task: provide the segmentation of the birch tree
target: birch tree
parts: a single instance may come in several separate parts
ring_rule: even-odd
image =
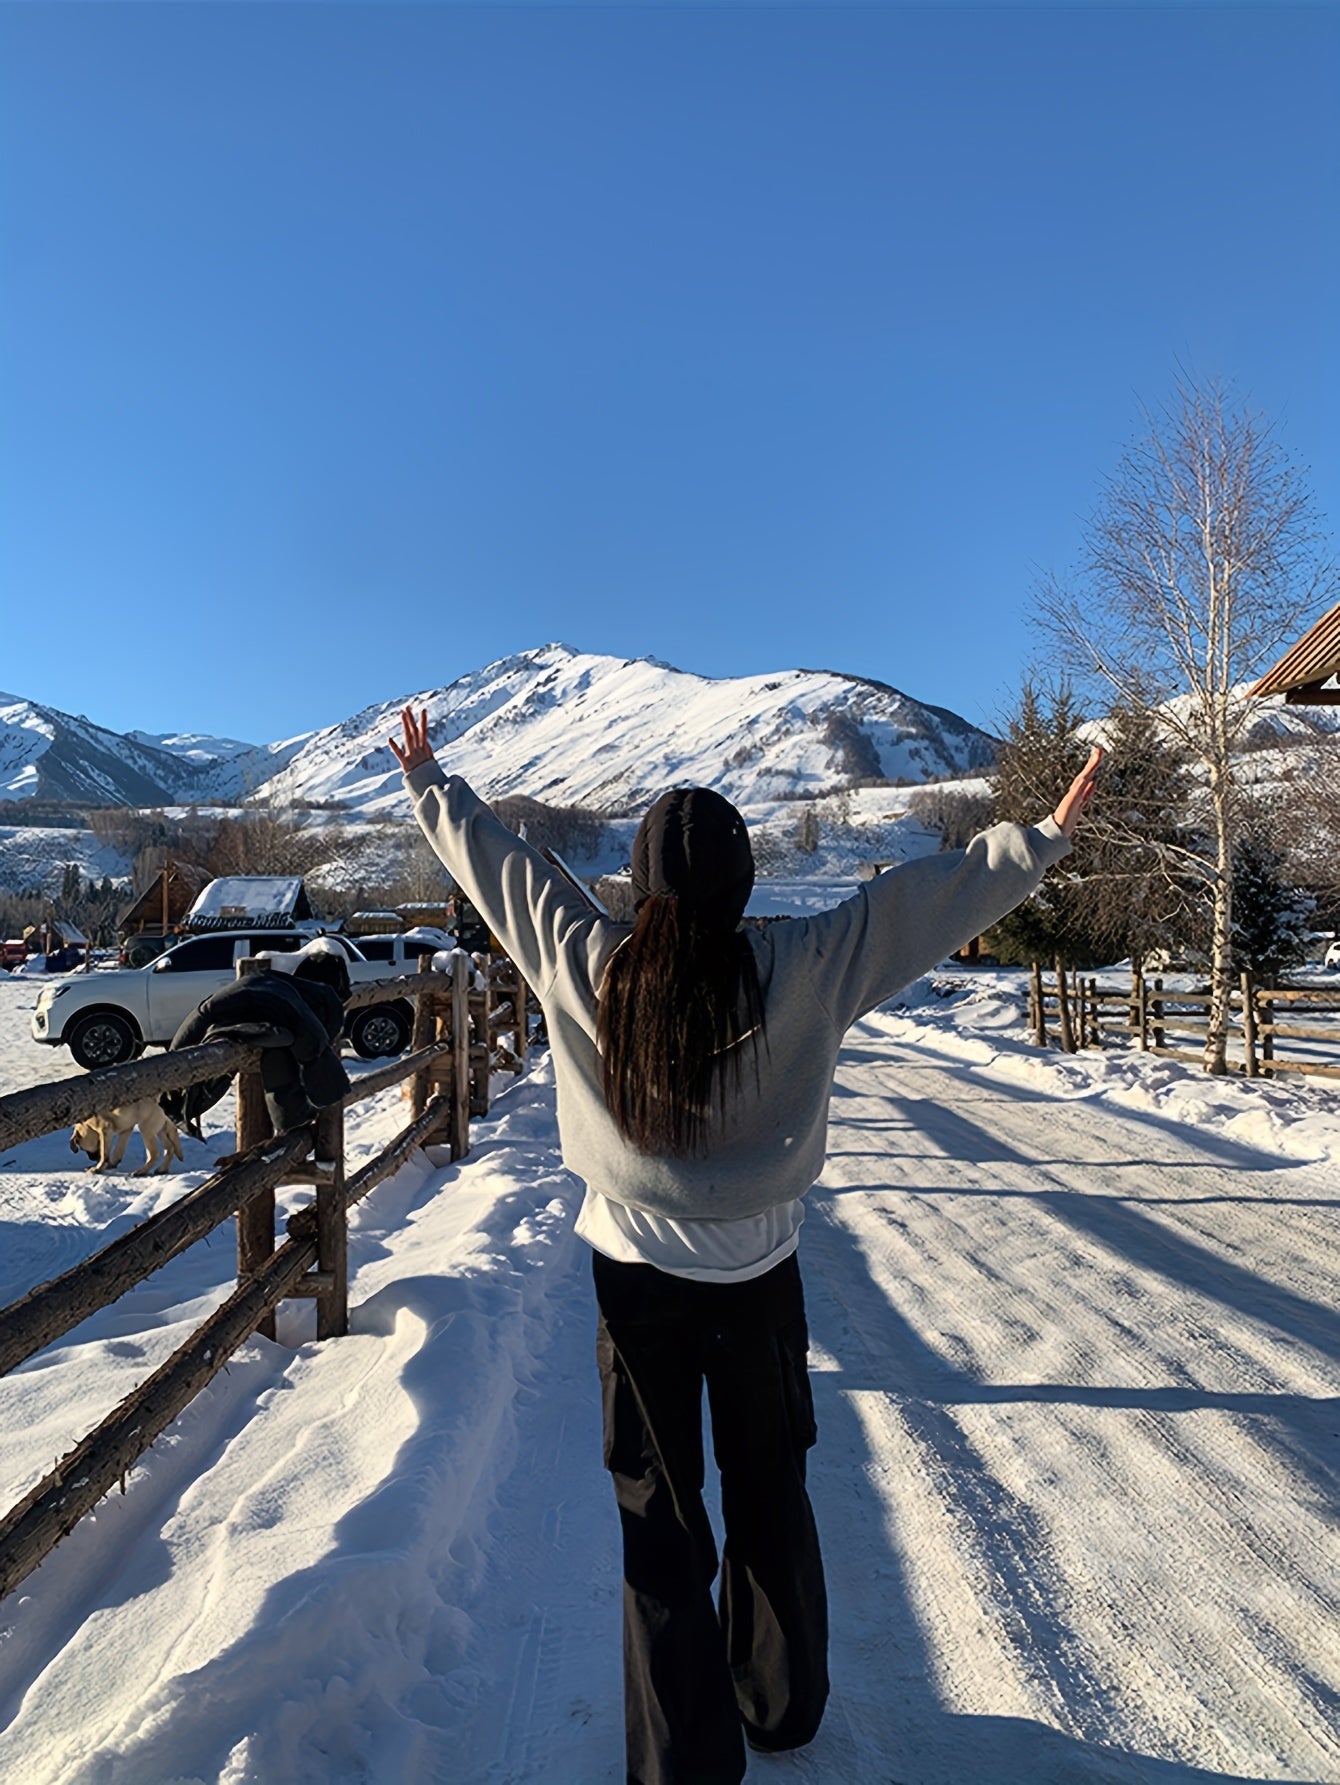
[[[1205,848],[1185,854],[1186,872],[1202,877],[1211,907],[1211,998],[1205,1060],[1207,1071],[1224,1073],[1233,973],[1234,853],[1246,819],[1235,761],[1250,717],[1244,685],[1264,671],[1315,612],[1334,600],[1335,577],[1305,477],[1288,456],[1270,422],[1236,398],[1222,381],[1182,379],[1164,408],[1143,413],[1143,433],[1122,455],[1084,529],[1080,567],[1072,579],[1048,578],[1037,594],[1036,617],[1068,672],[1107,691],[1109,699],[1127,709],[1148,708],[1198,770],[1205,796]]]

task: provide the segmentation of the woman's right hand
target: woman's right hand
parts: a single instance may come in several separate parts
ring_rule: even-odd
[[[403,746],[393,737],[388,740],[391,748],[406,775],[419,766],[434,759],[434,754],[428,740],[428,725],[426,708],[422,709],[417,719],[412,708],[408,706],[402,709]]]

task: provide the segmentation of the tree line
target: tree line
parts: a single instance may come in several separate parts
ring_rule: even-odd
[[[305,822],[280,805],[266,803],[228,813],[108,807],[63,814],[65,824],[81,820],[99,843],[114,848],[131,863],[130,882],[85,877],[77,863],[69,862],[43,885],[0,894],[0,926],[6,936],[18,936],[53,913],[76,924],[101,947],[114,943],[120,911],[153,884],[166,861],[197,870],[202,879],[231,876],[301,876],[310,880],[317,905],[329,918],[343,917],[360,908],[381,908],[446,898],[450,878],[418,828],[401,817],[388,817],[356,830],[334,820]],[[555,806],[524,796],[504,796],[491,807],[503,823],[539,847],[580,859],[600,850],[607,822],[602,814],[577,806]]]

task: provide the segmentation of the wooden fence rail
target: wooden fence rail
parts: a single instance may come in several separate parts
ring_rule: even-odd
[[[305,1128],[292,1131],[280,1140],[270,1138],[208,1178],[202,1185],[142,1222],[60,1276],[37,1287],[0,1313],[0,1374],[4,1374],[145,1279],[227,1219],[256,1194],[275,1183],[285,1170],[311,1151],[312,1130]]]
[[[236,1214],[238,1230],[238,1288],[175,1353],[67,1455],[0,1522],[0,1598],[12,1591],[119,1479],[247,1338],[259,1329],[273,1335],[274,1309],[289,1296],[315,1299],[318,1340],[347,1331],[347,1211],[434,1138],[448,1140],[453,1160],[466,1156],[471,1105],[487,1110],[491,1033],[512,1026],[518,1044],[504,1063],[514,1066],[525,1056],[527,989],[510,963],[494,963],[489,980],[508,993],[512,1011],[492,1010],[489,994],[472,994],[473,965],[458,952],[446,974],[425,966],[414,975],[357,987],[349,1002],[354,1008],[399,998],[415,1001],[414,1051],[358,1078],[343,1103],[318,1111],[315,1121],[277,1136],[270,1134],[255,1042],[222,1041],[117,1066],[0,1098],[0,1146],[13,1146],[140,1098],[237,1073],[237,1152],[202,1184],[73,1268],[0,1311],[0,1375],[16,1367]],[[405,1079],[411,1080],[411,1121],[388,1145],[347,1179],[344,1164],[344,1109]],[[287,1182],[313,1185],[314,1200],[288,1218],[286,1240],[276,1248],[274,1190]],[[251,961],[242,961],[239,975],[256,970]]]
[[[0,1149],[7,1149],[146,1097],[181,1089],[209,1078],[229,1076],[255,1063],[261,1050],[254,1042],[216,1041],[194,1048],[144,1058],[55,1082],[38,1085],[0,1097]]]
[[[1049,1019],[1055,1017],[1057,1031],[1066,1052],[1119,1039],[1162,1057],[1201,1062],[1204,1051],[1168,1042],[1208,1035],[1210,992],[1165,989],[1163,979],[1134,974],[1130,989],[1100,988],[1094,978],[1059,969],[1049,978],[1035,967],[1030,986],[1029,1031],[1041,1046],[1049,1041]],[[1290,1072],[1340,1079],[1340,987],[1259,987],[1244,973],[1230,996],[1228,1042],[1241,1056],[1228,1062],[1231,1070],[1252,1078]],[[1334,1050],[1334,1061],[1280,1057],[1276,1040],[1319,1043]],[[1281,1003],[1303,1017],[1332,1012],[1338,1020],[1334,1026],[1278,1020],[1275,1007]]]
[[[0,1523],[0,1598],[15,1588],[118,1480],[122,1479],[137,1458],[207,1384],[237,1348],[254,1332],[264,1314],[278,1303],[317,1259],[317,1241],[313,1237],[288,1240],[255,1275],[248,1279],[186,1342],[56,1466]]]

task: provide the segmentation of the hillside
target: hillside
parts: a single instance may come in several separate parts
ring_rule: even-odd
[[[81,829],[83,807],[231,807],[253,800],[296,811],[305,823],[341,827],[340,847],[315,879],[330,890],[393,879],[414,837],[397,823],[408,807],[388,741],[406,701],[427,707],[435,749],[488,798],[521,792],[555,806],[584,806],[608,817],[606,837],[582,871],[605,872],[625,858],[632,819],[666,786],[689,781],[714,785],[749,813],[763,878],[849,880],[862,860],[900,859],[936,844],[907,813],[909,789],[936,780],[976,784],[994,759],[995,739],[953,713],[859,676],[806,668],[714,680],[648,658],[618,659],[554,643],[469,671],[443,686],[398,695],[315,732],[261,745],[195,733],[114,732],[18,696],[0,696],[0,818],[0,890],[52,889],[72,861],[86,877],[125,876],[131,867]],[[1270,789],[1328,772],[1340,746],[1340,709],[1290,707],[1276,700],[1259,702],[1249,736],[1250,779]],[[820,832],[818,852],[802,856],[796,847],[797,800],[813,801]]]
[[[336,801],[356,811],[377,812],[400,800],[399,775],[386,742],[407,699],[429,708],[435,744],[486,793],[523,792],[558,804],[579,803],[614,812],[643,801],[677,780],[709,781],[739,801],[826,794],[869,779],[918,782],[980,769],[994,757],[994,740],[953,713],[917,701],[884,684],[836,672],[796,670],[712,680],[649,659],[621,660],[552,644],[467,673],[440,688],[397,695],[317,732],[260,746],[193,733],[116,733],[19,697],[0,698],[0,798],[134,805],[236,801],[261,796],[280,804]]]
[[[122,735],[99,726],[82,716],[76,717],[18,696],[0,693],[0,800],[81,801],[93,806],[158,804],[177,796],[181,765],[174,755],[138,734]]]
[[[919,782],[982,768],[994,758],[994,740],[951,712],[925,705],[883,684],[831,672],[796,670],[719,680],[690,674],[650,659],[621,660],[551,644],[464,675],[445,687],[407,696],[428,710],[434,746],[486,795],[522,791],[553,804],[582,804],[613,813],[642,804],[676,781],[709,782],[740,803],[834,792],[867,779]],[[406,697],[395,698],[312,735],[264,790],[282,800],[338,800],[367,812],[400,800],[399,774],[386,742]]]

